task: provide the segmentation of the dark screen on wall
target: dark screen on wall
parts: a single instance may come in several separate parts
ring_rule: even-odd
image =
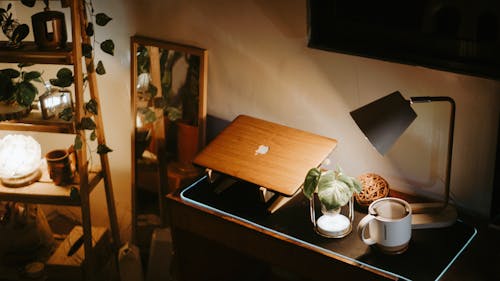
[[[382,0],[378,1],[362,0],[308,0],[308,46],[314,48],[421,66],[495,79],[500,79],[500,1],[486,0],[462,1],[441,0],[411,1]]]

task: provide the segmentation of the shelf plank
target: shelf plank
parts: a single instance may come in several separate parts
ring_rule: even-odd
[[[61,119],[43,119],[40,110],[32,110],[29,115],[19,120],[13,120],[0,122],[0,130],[23,131],[35,131],[39,132],[62,133],[75,134],[76,132],[74,122],[70,121],[65,121]]]
[[[58,186],[53,183],[48,176],[46,171],[43,171],[42,176],[39,181],[27,186],[21,187],[6,187],[0,183],[0,201],[11,201],[28,203],[41,204],[66,205],[69,206],[80,206],[81,203],[79,197],[73,198],[70,196],[71,188],[74,187],[79,189],[78,182],[67,186]],[[103,176],[101,171],[91,171],[89,174],[89,192],[91,192],[95,186],[99,183]]]
[[[72,48],[72,44],[70,43],[67,44],[66,48],[58,50],[39,50],[37,46],[34,42],[23,42],[23,45],[19,48],[14,49],[6,47],[6,41],[0,41],[0,62],[7,63],[22,63],[48,64],[71,65],[75,62],[73,61]]]

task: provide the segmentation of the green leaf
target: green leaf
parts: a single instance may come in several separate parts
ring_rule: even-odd
[[[73,82],[73,80],[55,79],[49,79],[49,81],[51,85],[63,88],[71,86],[71,85]]]
[[[141,110],[140,111],[142,115],[143,113],[144,124],[148,124],[152,123],[157,120],[155,112],[148,107]]]
[[[23,75],[25,81],[29,81],[33,80],[38,81],[37,79],[41,77],[41,73],[37,71],[32,71],[24,73],[24,77]]]
[[[92,51],[93,49],[91,45],[90,44],[82,43],[82,55],[87,58],[92,58]]]
[[[97,103],[94,99],[90,99],[84,106],[86,111],[91,113],[95,115],[97,115],[98,114]]]
[[[49,81],[51,85],[59,87],[63,87],[62,84],[63,84],[60,80],[56,79],[49,79]]]
[[[335,180],[335,174],[333,171],[329,170],[328,171],[322,172],[318,182],[318,192],[327,188],[330,188]]]
[[[96,129],[96,125],[92,118],[88,117],[82,117],[82,118],[79,125],[79,129],[84,130],[92,130]]]
[[[148,88],[148,92],[149,92],[151,97],[155,97],[157,94],[158,90],[156,86],[155,86],[151,83],[150,83]]]
[[[352,178],[343,174],[337,174],[337,180],[339,180],[345,183],[350,189],[354,190],[354,183]]]
[[[30,106],[38,93],[38,91],[36,87],[32,84],[28,82],[24,81],[17,85],[18,89],[18,94],[16,98],[17,103],[24,106]]]
[[[99,60],[96,68],[96,73],[100,75],[104,75],[106,72],[106,71],[103,64],[101,60]]]
[[[15,88],[11,78],[1,72],[0,73],[0,101],[5,101],[9,100],[13,97]]]
[[[114,50],[115,46],[113,41],[111,39],[107,39],[109,40],[106,40],[100,44],[101,50],[102,50],[106,53],[111,54],[109,55],[114,55]]]
[[[51,79],[49,80],[52,85],[63,88],[68,87],[74,82],[74,78],[72,72],[69,68],[62,68],[56,73],[57,79]]]
[[[344,182],[336,178],[340,175],[336,172],[330,170],[322,174],[318,183],[318,196],[321,202],[327,210],[335,209],[346,205],[352,196],[352,191],[350,187]]]
[[[99,144],[97,148],[97,153],[100,154],[105,154],[111,152],[112,152],[112,150],[104,144]]]
[[[59,113],[58,117],[63,120],[68,121],[70,121],[73,117],[73,111],[71,107],[66,107]]]
[[[352,193],[349,188],[344,182],[337,180],[332,181],[328,180],[328,184],[323,185],[323,188],[320,189],[321,183],[321,179],[318,188],[318,196],[321,202],[327,210],[333,210],[343,206],[347,204],[352,196]]]
[[[80,150],[82,148],[83,144],[82,140],[81,139],[80,135],[76,135],[75,137],[74,144],[74,149],[76,150]]]
[[[173,107],[167,107],[167,109],[165,111],[167,112],[167,116],[169,120],[174,122],[182,118],[182,111],[178,108],[171,106]]]
[[[29,33],[29,28],[27,24],[22,24],[18,26],[13,32],[11,40],[16,43],[20,42],[24,39],[26,38]]]
[[[73,74],[71,70],[68,68],[64,67],[60,69],[59,69],[56,75],[57,78],[62,79],[68,79],[73,78]]]
[[[14,79],[20,77],[21,73],[17,70],[10,68],[6,68],[8,69],[4,69],[0,70],[0,73],[6,76],[11,79]]]
[[[303,192],[305,196],[309,199],[311,199],[315,191],[318,184],[320,178],[321,172],[318,168],[313,168],[308,171],[303,184]]]
[[[111,18],[104,13],[100,13],[96,14],[96,24],[100,26],[105,26],[108,22],[112,20],[112,18]]]
[[[21,3],[28,7],[34,7],[36,0],[21,0]]]
[[[93,23],[90,22],[90,24],[89,22],[85,30],[85,31],[87,35],[88,36],[90,37],[94,35],[94,30]]]

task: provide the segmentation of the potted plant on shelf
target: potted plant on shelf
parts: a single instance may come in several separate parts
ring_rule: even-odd
[[[315,229],[318,233],[326,237],[337,238],[343,237],[350,233],[354,216],[353,205],[353,194],[361,191],[362,187],[360,183],[356,178],[346,175],[339,166],[336,170],[323,170],[319,168],[314,168],[310,169],[305,178],[303,185],[303,193],[310,201],[311,206],[310,210],[311,214],[311,219]],[[316,222],[314,205],[315,197],[316,192],[321,205],[321,211],[323,214]],[[349,204],[348,217],[341,214],[341,208]]]
[[[1,69],[0,72],[0,121],[22,118],[31,111],[31,105],[38,93],[38,90],[33,82],[43,83],[40,72],[36,71],[24,71],[22,68],[33,65],[21,63],[18,66],[19,70],[11,68]]]
[[[27,24],[21,24],[17,19],[13,19],[13,15],[10,11],[12,7],[12,3],[9,3],[6,8],[0,8],[0,25],[4,34],[6,35],[9,40],[6,47],[16,48],[20,47],[22,40],[26,38],[29,33],[29,28]]]

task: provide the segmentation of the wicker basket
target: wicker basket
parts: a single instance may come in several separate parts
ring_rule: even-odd
[[[363,207],[367,207],[374,201],[381,198],[388,196],[389,192],[389,184],[385,179],[378,175],[373,173],[367,173],[359,176],[358,178],[362,186],[362,192],[355,194],[356,201],[359,205]]]

